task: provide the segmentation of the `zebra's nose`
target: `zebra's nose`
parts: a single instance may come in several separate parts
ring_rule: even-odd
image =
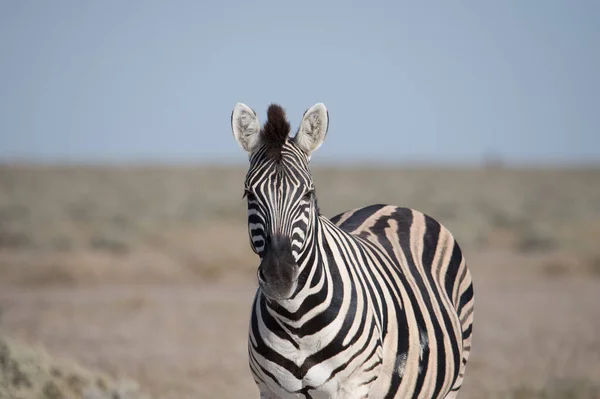
[[[281,235],[277,234],[270,237],[270,250],[276,254],[280,254],[287,251],[289,249],[291,249],[291,242],[288,237]]]
[[[265,295],[273,299],[279,299],[286,298],[290,296],[297,278],[298,269],[291,251],[291,240],[287,237],[274,235],[268,239],[265,253],[259,266],[257,276]]]

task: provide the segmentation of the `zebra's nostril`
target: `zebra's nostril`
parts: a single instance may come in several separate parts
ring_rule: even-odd
[[[265,281],[265,278],[263,270],[261,267],[259,267],[258,272],[258,277],[260,280]]]

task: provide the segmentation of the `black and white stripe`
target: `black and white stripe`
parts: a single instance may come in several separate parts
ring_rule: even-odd
[[[248,224],[252,248],[261,258],[258,274],[259,285],[252,308],[248,344],[250,369],[263,398],[455,398],[461,386],[471,347],[474,297],[470,274],[460,248],[450,232],[434,219],[414,210],[386,205],[374,205],[350,211],[329,219],[319,214],[308,164],[312,149],[304,143],[319,146],[326,134],[327,114],[318,105],[307,111],[295,139],[284,138],[275,158],[265,136],[254,140],[256,147],[251,149],[245,191],[248,201]],[[310,140],[298,140],[298,135],[312,135]]]

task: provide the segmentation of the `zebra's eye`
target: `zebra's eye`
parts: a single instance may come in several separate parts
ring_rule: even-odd
[[[253,193],[250,190],[246,189],[245,188],[244,193],[242,198],[247,198],[248,201],[254,201],[256,198]]]
[[[307,191],[304,195],[302,199],[305,201],[310,201],[314,194],[314,190],[310,189],[312,190]]]

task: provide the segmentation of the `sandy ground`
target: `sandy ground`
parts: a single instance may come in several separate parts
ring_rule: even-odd
[[[165,285],[102,285],[74,287],[4,288],[0,291],[1,323],[3,331],[28,342],[41,343],[51,352],[75,359],[86,366],[105,370],[114,375],[126,375],[138,380],[144,390],[156,398],[226,398],[257,397],[257,391],[247,369],[246,337],[249,308],[256,286],[251,279],[226,279],[209,283]],[[483,253],[472,257],[476,294],[476,309],[473,350],[462,398],[489,397],[521,387],[542,387],[557,381],[575,381],[582,384],[600,383],[600,280],[577,277],[539,279],[532,273],[505,273],[532,263],[531,259]]]
[[[248,245],[245,204],[241,197],[245,168],[159,167],[38,167],[17,165],[0,167],[0,381],[11,381],[2,350],[2,336],[8,336],[30,345],[44,347],[53,357],[71,359],[90,370],[125,380],[132,378],[154,398],[245,398],[258,396],[248,369],[246,343],[250,306],[255,288],[255,257]],[[600,399],[600,170],[510,169],[387,168],[381,169],[339,167],[316,169],[315,178],[321,211],[330,216],[352,207],[381,202],[413,207],[442,221],[459,240],[472,270],[476,302],[473,350],[461,399]],[[51,372],[34,378],[40,386],[53,377]],[[13,350],[12,369],[21,366],[18,350]],[[31,389],[22,399],[43,399]],[[60,392],[42,398],[64,399]]]

